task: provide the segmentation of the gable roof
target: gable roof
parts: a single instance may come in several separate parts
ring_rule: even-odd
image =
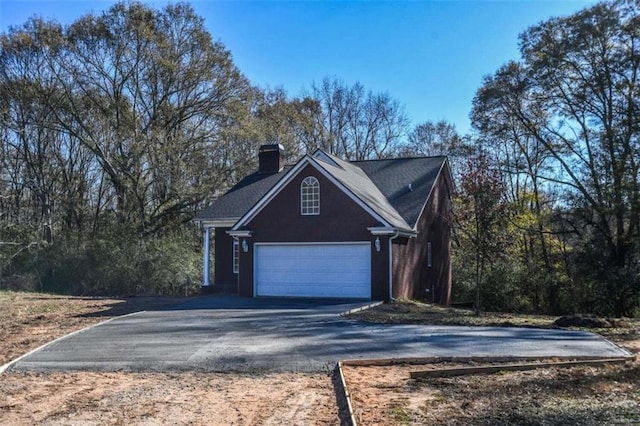
[[[317,164],[338,180],[356,196],[360,200],[376,212],[392,226],[404,230],[410,230],[413,228],[407,222],[389,202],[387,198],[361,168],[351,163],[330,155],[330,157],[334,164],[323,161],[318,161]]]
[[[356,161],[352,163],[362,169],[363,171],[380,190],[398,213],[414,230],[421,213],[429,197],[436,180],[443,169],[446,161],[445,155],[435,157],[422,157],[360,161]]]
[[[283,172],[266,175],[258,173],[249,175],[197,216],[195,220],[217,226],[241,225],[252,217],[289,181],[301,170],[303,163],[312,165],[387,226],[406,231],[414,230],[418,219],[429,197],[434,184],[446,161],[446,157],[425,157],[379,160],[346,161],[320,150],[316,150],[311,156],[306,155],[294,166],[287,166]]]
[[[243,215],[233,227],[232,231],[239,230],[261,211],[280,191],[307,166],[314,168],[365,210],[385,227],[394,228],[398,228],[404,231],[411,232],[401,218],[399,222],[391,222],[383,216],[376,209],[371,207],[371,197],[364,197],[364,202],[362,196],[365,192],[355,193],[332,174],[320,165],[318,159],[310,155],[306,155],[291,169],[271,188],[267,192],[250,210]],[[343,170],[342,167],[337,167],[336,170]],[[358,180],[355,176],[351,176],[352,179]]]

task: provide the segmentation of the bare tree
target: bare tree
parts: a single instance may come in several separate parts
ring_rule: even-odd
[[[188,220],[193,210],[207,195],[207,189],[222,183],[218,171],[224,164],[219,163],[220,135],[234,113],[247,113],[237,106],[244,103],[249,91],[249,84],[232,63],[230,55],[221,44],[212,42],[201,21],[189,6],[182,4],[167,7],[162,11],[154,11],[139,3],[119,3],[101,16],[87,15],[68,28],[63,52],[49,63],[65,96],[67,108],[58,113],[58,125],[92,153],[107,177],[116,200],[116,212],[121,223],[138,223],[149,232],[164,226],[178,217]]]
[[[570,210],[579,244],[576,249],[589,266],[584,272],[601,287],[596,305],[615,313],[625,314],[640,304],[639,258],[640,196],[640,143],[638,122],[640,118],[638,81],[640,66],[639,2],[624,0],[598,4],[569,17],[552,19],[527,30],[521,37],[522,62],[508,64],[486,79],[475,100],[475,123],[489,137],[508,137],[510,141],[521,144],[520,153],[535,146],[536,155],[518,156],[512,161],[534,160],[526,173],[540,185],[552,184],[562,191],[557,207]]]
[[[400,103],[392,98],[386,93],[375,94],[370,91],[366,92],[363,86],[359,83],[349,86],[337,79],[331,79],[327,77],[318,85],[312,84],[309,96],[320,105],[316,121],[319,132],[317,145],[331,153],[349,159],[358,160],[384,157],[392,154],[407,132],[408,120]]]

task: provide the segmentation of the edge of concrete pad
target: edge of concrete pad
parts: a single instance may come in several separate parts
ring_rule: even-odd
[[[110,322],[114,320],[126,317],[141,314],[147,311],[139,311],[115,317],[97,323],[69,333],[54,339],[14,359],[6,363],[0,367],[0,376],[4,373],[11,367],[23,359],[42,349],[59,341],[68,337],[84,332],[93,328]]]
[[[579,331],[591,334],[596,336],[605,342],[612,347],[623,353],[622,357],[629,359],[635,358],[637,356],[624,348],[601,335],[597,333],[592,331],[578,330],[574,330],[561,327],[557,329],[569,331]],[[384,301],[377,301],[340,313],[340,316],[345,317],[348,315],[366,310],[371,308],[376,307],[385,303]],[[484,327],[486,326],[461,326],[471,328]],[[576,357],[582,359],[593,358],[588,356]],[[511,327],[505,326],[502,328],[523,328],[521,327]],[[546,329],[541,327],[532,327],[538,329]],[[638,355],[638,359],[640,359],[640,355]],[[350,360],[346,360],[347,362]]]
[[[599,337],[610,345],[614,347],[624,353],[624,357],[628,359],[637,357],[636,356],[636,355],[631,352],[623,347],[611,341],[603,336],[599,334],[594,332],[589,332]]]
[[[384,302],[382,301],[377,301],[375,302],[367,303],[367,304],[356,308],[345,311],[340,313],[341,314],[339,315],[344,317],[348,315],[363,311],[384,304]]]

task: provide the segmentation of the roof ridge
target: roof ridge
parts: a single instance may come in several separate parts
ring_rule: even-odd
[[[352,164],[355,163],[363,163],[368,162],[387,161],[404,160],[417,159],[428,159],[443,158],[447,158],[447,155],[438,155],[434,156],[416,156],[404,157],[382,158],[362,160],[342,160]]]

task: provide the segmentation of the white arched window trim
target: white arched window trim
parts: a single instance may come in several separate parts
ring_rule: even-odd
[[[301,215],[320,215],[320,188],[319,181],[314,176],[308,176],[301,182]]]

